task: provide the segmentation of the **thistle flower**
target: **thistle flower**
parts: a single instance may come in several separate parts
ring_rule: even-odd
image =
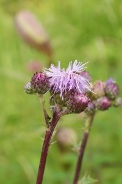
[[[91,77],[89,73],[85,70],[80,73],[81,76],[86,78],[90,83],[91,81]]]
[[[94,94],[93,92],[92,94],[93,98],[95,98],[96,99],[105,95],[105,91],[104,90],[105,86],[104,82],[103,82],[99,80],[97,81],[96,81],[93,87]]]
[[[41,94],[45,94],[49,89],[49,82],[47,76],[43,73],[39,72],[41,73],[37,73],[37,71],[33,76],[31,80],[31,87],[35,93]]]
[[[118,96],[119,92],[119,88],[115,81],[111,78],[107,81],[106,82],[105,89],[105,93],[108,98],[112,100],[113,100]]]
[[[85,94],[77,93],[76,93],[69,95],[69,98],[66,103],[67,108],[69,109],[70,113],[80,113],[84,111],[87,107],[90,100],[89,99]]]
[[[107,97],[103,96],[105,97],[98,98],[96,101],[96,105],[99,110],[103,111],[108,109],[111,105],[111,102],[110,101]]]
[[[64,67],[63,69],[61,69],[60,64],[60,62],[59,62],[57,67],[56,67],[52,64],[50,68],[48,69],[44,69],[44,72],[49,78],[50,87],[53,93],[59,93],[63,100],[65,94],[72,90],[81,94],[85,94],[87,91],[91,91],[89,82],[86,77],[80,75],[81,72],[84,71],[85,67],[83,66],[87,64],[86,63],[84,64],[75,60],[74,63],[70,62],[67,69],[65,71]]]

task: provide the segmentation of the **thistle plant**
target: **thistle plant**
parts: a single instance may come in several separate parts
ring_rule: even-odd
[[[60,63],[59,61],[57,67],[51,64],[50,68],[44,68],[43,71],[35,73],[32,78],[31,81],[26,84],[24,88],[25,92],[29,94],[36,94],[40,98],[42,103],[45,120],[46,128],[45,136],[42,149],[36,184],[42,184],[47,157],[52,138],[53,138],[53,134],[57,124],[61,117],[67,114],[78,114],[83,112],[87,115],[89,120],[84,132],[83,139],[80,146],[78,156],[78,161],[77,161],[73,184],[78,184],[79,178],[80,173],[82,165],[83,157],[90,131],[96,111],[103,111],[108,109],[112,106],[118,107],[118,106],[122,105],[122,98],[118,97],[119,91],[119,87],[113,79],[110,79],[105,82],[97,81],[93,84],[91,81],[91,77],[85,69],[87,63],[83,64],[75,59],[74,63],[70,62],[67,69],[61,69]],[[49,102],[51,114],[51,117],[49,116],[45,107],[45,102],[43,96],[48,92],[50,95]]]

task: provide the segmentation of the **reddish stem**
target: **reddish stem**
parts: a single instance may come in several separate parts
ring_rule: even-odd
[[[77,184],[78,182],[81,169],[82,165],[83,157],[86,146],[90,131],[94,117],[94,115],[93,113],[90,117],[89,121],[89,125],[88,129],[84,132],[83,139],[81,143],[79,154],[76,167],[75,174],[73,182],[73,184]]]
[[[53,117],[52,121],[49,128],[46,130],[46,132],[44,140],[41,154],[39,167],[38,172],[36,184],[42,184],[44,173],[46,162],[47,157],[50,144],[52,136],[53,133],[58,121],[59,121],[60,117],[60,114],[57,112],[56,112]]]

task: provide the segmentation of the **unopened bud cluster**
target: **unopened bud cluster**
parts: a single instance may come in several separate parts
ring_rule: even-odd
[[[104,82],[100,81],[100,80],[95,82],[93,85],[93,93],[91,93],[90,100],[91,98],[91,102],[89,102],[87,109],[84,111],[88,114],[91,114],[95,112],[97,110],[104,111],[110,108],[111,106],[118,107],[122,105],[122,98],[119,97],[119,88],[117,83],[111,78],[110,79]]]

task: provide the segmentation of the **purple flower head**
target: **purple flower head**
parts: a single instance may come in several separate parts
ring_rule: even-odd
[[[41,72],[38,73],[37,71],[33,76],[31,80],[31,87],[34,92],[40,94],[45,94],[49,89],[49,82],[47,76]]]
[[[106,81],[106,85],[108,85],[112,83],[114,83],[116,82],[112,79],[114,78],[110,78]]]
[[[89,99],[85,94],[77,93],[71,93],[73,94],[69,95],[69,98],[67,102],[66,103],[67,107],[70,111],[72,113],[80,113],[84,111],[87,107],[90,100]]]
[[[110,79],[106,81],[105,89],[105,93],[108,98],[112,100],[114,100],[116,97],[117,99],[117,97],[119,93],[119,87],[115,81],[111,78]]]
[[[96,81],[93,87],[94,94],[93,92],[92,94],[93,98],[97,99],[98,98],[105,95],[105,94],[104,90],[105,86],[104,82],[103,82],[99,80],[97,81]]]
[[[98,109],[99,110],[103,111],[108,109],[111,105],[111,102],[110,101],[107,97],[103,96],[105,97],[98,98],[96,102],[96,105]]]
[[[63,100],[63,95],[72,90],[73,90],[79,93],[83,94],[87,92],[87,91],[91,91],[89,82],[88,81],[86,77],[80,75],[81,71],[84,71],[84,65],[87,63],[83,64],[75,59],[74,63],[70,62],[67,69],[65,71],[64,67],[62,70],[60,66],[60,62],[58,62],[58,66],[56,67],[52,64],[50,68],[48,69],[44,69],[45,74],[49,77],[49,79],[50,87],[54,94],[55,93],[60,93],[60,95],[62,98]]]

